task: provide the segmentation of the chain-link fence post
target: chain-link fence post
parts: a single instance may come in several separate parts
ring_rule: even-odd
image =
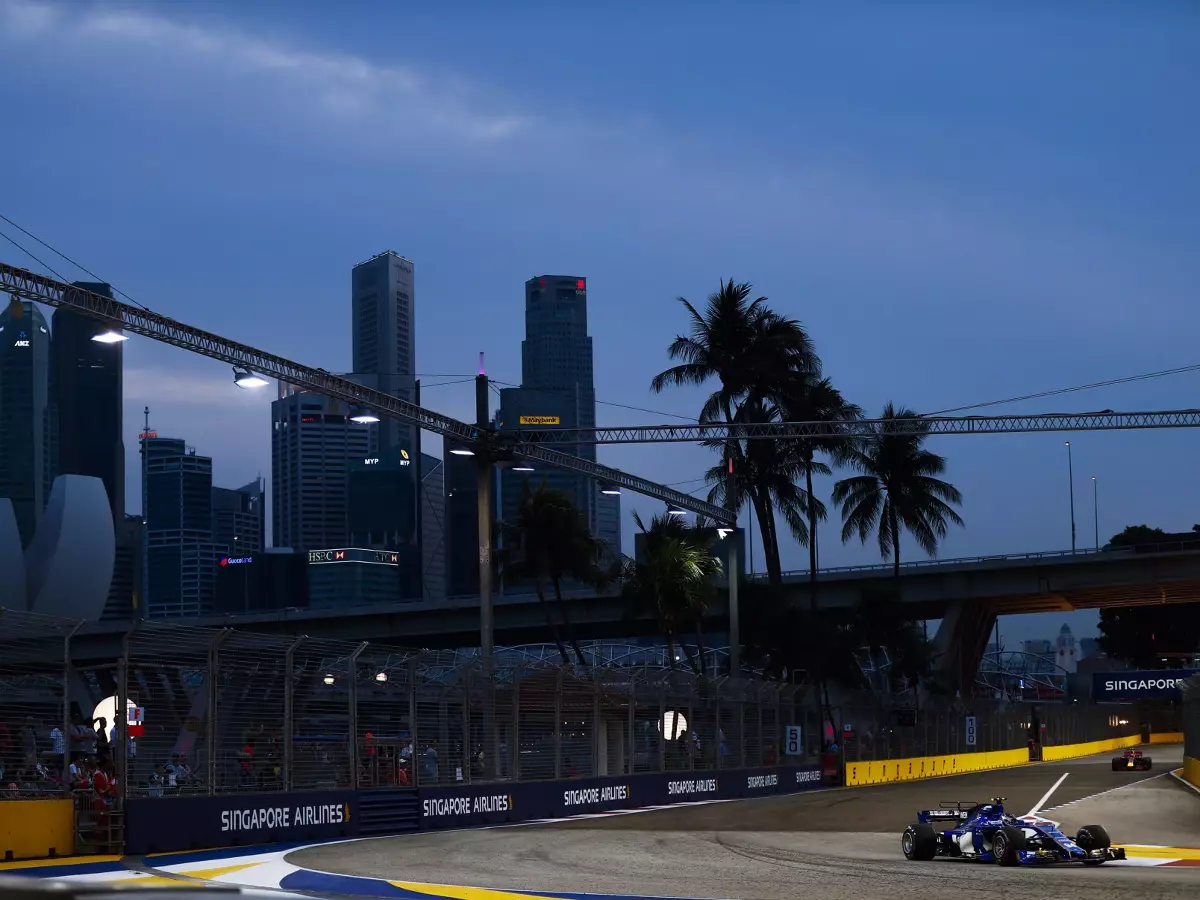
[[[293,785],[295,715],[295,652],[306,638],[302,635],[292,642],[285,652],[284,688],[283,761],[282,781],[285,791],[291,792]]]
[[[125,712],[130,691],[128,686],[132,640],[141,623],[135,623],[123,637],[121,655],[118,661],[115,697],[116,701],[115,710]],[[109,748],[113,754],[118,781],[117,788],[118,800],[123,811],[125,799],[129,796],[130,784],[128,757],[128,742],[118,729],[119,752],[116,748]],[[127,715],[122,716],[113,711],[118,720],[127,719]],[[96,724],[92,721],[91,728]]]
[[[208,695],[208,712],[207,717],[208,725],[205,742],[206,750],[207,794],[215,795],[217,783],[217,740],[219,725],[219,679],[218,675],[220,662],[219,653],[220,644],[229,636],[229,629],[221,629],[213,638],[208,648],[206,669],[204,677]]]
[[[351,788],[355,789],[359,788],[360,758],[358,736],[358,692],[357,665],[360,654],[368,647],[368,642],[363,642],[350,654],[347,667],[348,671],[348,741],[350,773],[349,781]]]
[[[62,717],[60,726],[62,734],[63,750],[61,764],[62,784],[71,785],[70,772],[70,737],[72,730],[70,698],[70,689],[72,669],[71,648],[71,641],[76,632],[84,625],[82,621],[75,624],[64,638],[64,659],[62,675]]]
[[[563,670],[560,668],[555,670],[554,695],[553,749],[554,759],[554,779],[562,778],[562,724],[563,710],[562,706],[563,694]]]

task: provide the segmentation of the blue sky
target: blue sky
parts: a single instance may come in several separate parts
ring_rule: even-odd
[[[356,262],[389,248],[415,260],[419,368],[429,384],[471,374],[480,349],[494,378],[519,382],[522,282],[537,273],[587,276],[599,399],[657,410],[660,415],[600,406],[601,424],[654,423],[697,410],[699,391],[651,395],[647,388],[683,318],[674,296],[703,300],[723,276],[745,280],[811,329],[832,378],[868,411],[892,400],[925,412],[1197,362],[1200,214],[1200,9],[1193,3],[843,3],[651,4],[292,2],[43,3],[0,0],[0,96],[9,126],[0,148],[0,210],[154,310],[331,371],[350,366],[349,270]],[[1071,541],[1062,435],[939,438],[931,446],[949,458],[949,477],[964,491],[966,528],[947,539],[942,557],[1065,548]],[[269,470],[268,400],[234,390],[226,367],[141,340],[127,344],[127,446],[132,449],[145,404],[159,433],[183,437],[214,459],[216,481],[232,487]],[[1081,544],[1092,541],[1091,475],[1099,477],[1101,539],[1131,522],[1184,530],[1200,520],[1194,433],[1138,432],[1074,437]],[[997,412],[1197,407],[1198,374],[1011,406]],[[700,448],[606,447],[601,461],[668,483],[699,475],[708,459]],[[823,564],[875,561],[873,546],[841,545],[833,522],[823,531]],[[473,411],[469,384],[427,389],[427,404],[463,418]],[[804,566],[803,550],[785,547],[784,566]],[[1054,634],[1058,623],[1040,620],[1032,632]],[[27,265],[10,246],[0,258]]]

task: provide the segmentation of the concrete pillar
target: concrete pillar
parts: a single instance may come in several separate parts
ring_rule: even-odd
[[[936,669],[948,676],[951,686],[959,691],[964,698],[970,696],[983,654],[996,621],[997,615],[994,605],[986,601],[974,599],[957,601],[949,604],[932,643]]]

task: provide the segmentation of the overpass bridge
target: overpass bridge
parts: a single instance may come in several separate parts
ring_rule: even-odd
[[[850,611],[866,592],[894,591],[913,618],[942,620],[933,643],[941,661],[962,683],[971,684],[997,616],[1001,615],[1171,603],[1200,602],[1200,536],[1196,541],[1096,551],[1066,551],[925,561],[904,564],[897,580],[890,565],[856,566],[826,569],[819,572],[818,604],[821,609]],[[376,641],[410,647],[462,648],[479,646],[479,600],[473,596],[433,601],[410,601],[340,609],[291,609],[269,613],[189,619],[185,624],[224,627],[283,635]],[[631,617],[621,597],[579,591],[567,593],[568,612],[579,640],[623,639],[657,634],[657,624],[650,616]],[[546,613],[534,593],[509,593],[494,598],[495,635],[498,645],[538,644],[547,638]],[[72,640],[72,656],[79,662],[117,658],[127,623],[102,623],[85,626]],[[787,601],[807,606],[810,592],[808,571],[785,572],[783,588]],[[724,591],[710,609],[710,630],[726,630],[729,615]]]

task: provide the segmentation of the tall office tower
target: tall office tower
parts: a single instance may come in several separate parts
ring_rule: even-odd
[[[139,608],[143,581],[142,576],[143,548],[143,523],[141,515],[125,515],[123,521],[117,525],[113,576],[108,597],[100,621],[128,621],[136,617]]]
[[[215,597],[215,570],[218,553],[212,537],[212,459],[199,455],[182,440],[159,437],[148,429],[142,433],[155,435],[141,439],[145,552],[142,596],[148,618],[157,618],[201,615],[212,611]]]
[[[212,488],[212,521],[213,541],[223,553],[236,558],[251,556],[263,552],[265,541],[264,529],[265,525],[264,489],[262,478],[236,489],[229,489],[216,487]]]
[[[273,545],[301,550],[347,547],[349,534],[348,507],[349,468],[352,461],[361,461],[375,454],[374,427],[350,422],[348,408],[343,404],[310,392],[293,393],[282,385],[280,398],[272,402],[272,483]]]
[[[414,263],[392,251],[387,251],[355,266],[352,272],[353,377],[365,385],[412,402],[414,397],[415,349]],[[411,427],[395,420],[386,419],[378,425],[379,437],[378,449],[381,455],[397,448],[412,452],[416,442]]]
[[[526,281],[526,337],[522,344],[522,388],[502,390],[499,420],[504,427],[520,427],[522,421],[581,428],[596,427],[592,341],[587,332],[587,280],[576,276],[543,275]],[[593,535],[608,543],[615,554],[620,552],[620,497],[601,493],[603,486],[583,476],[549,470],[532,473],[505,472],[501,478],[501,514],[512,515],[526,480],[534,487],[542,481],[569,494],[586,516]],[[595,462],[595,445],[584,445],[566,451]]]
[[[0,314],[0,496],[11,499],[23,546],[28,546],[42,516],[56,473],[57,454],[55,436],[56,426],[50,374],[51,336],[42,313],[32,302],[11,302]]]
[[[422,452],[420,466],[420,541],[422,560],[423,600],[443,600],[446,595],[446,538],[444,478],[445,468],[442,460]]]
[[[444,530],[446,578],[445,594],[452,597],[477,595],[479,591],[478,492],[476,460],[472,457],[453,454],[456,445],[447,439],[444,466]]]
[[[58,474],[74,474],[97,477],[103,481],[108,494],[119,542],[123,532],[125,500],[125,449],[123,441],[123,341],[107,343],[92,339],[110,330],[105,325],[67,309],[57,309],[52,316],[52,380],[58,423]],[[79,282],[76,286],[110,298],[113,292],[108,284]]]

